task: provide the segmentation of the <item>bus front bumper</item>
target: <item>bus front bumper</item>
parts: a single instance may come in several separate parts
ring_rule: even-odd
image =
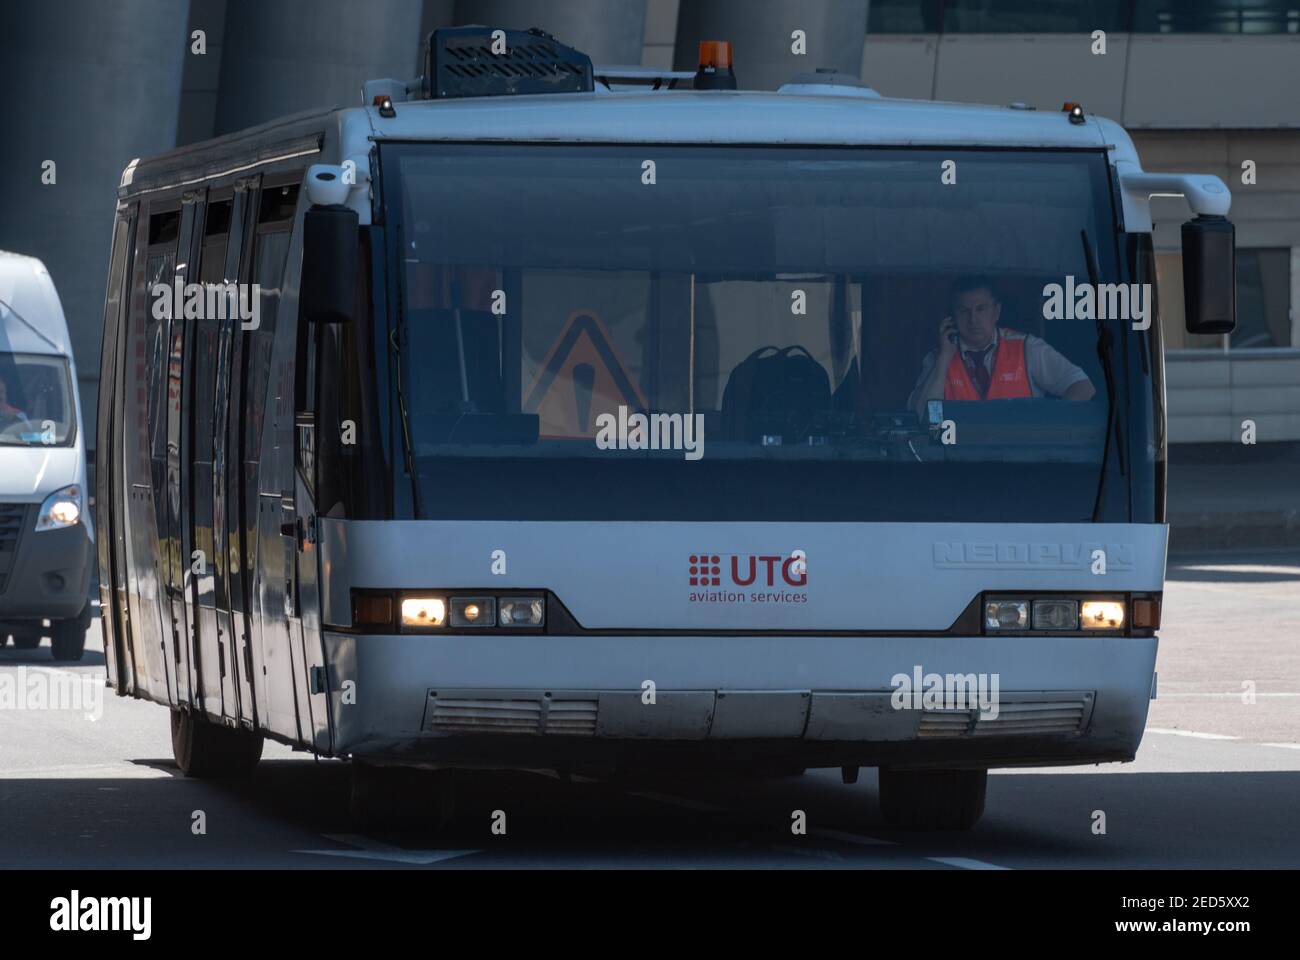
[[[968,767],[1085,763],[1133,759],[1145,724],[1158,641],[1152,637],[1004,637],[363,635],[326,633],[326,657],[334,751],[378,762],[514,767],[715,766],[733,760],[748,767],[875,765]]]

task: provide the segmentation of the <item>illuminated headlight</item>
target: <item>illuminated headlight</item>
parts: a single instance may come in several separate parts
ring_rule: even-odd
[[[544,600],[540,597],[500,597],[498,603],[498,624],[503,627],[541,627],[544,623]]]
[[[1054,599],[1050,600],[1034,600],[1032,607],[1032,621],[1034,630],[1051,631],[1074,631],[1079,629],[1078,600],[1069,600]]]
[[[452,597],[450,603],[450,624],[455,627],[492,627],[495,623],[495,599],[490,597],[478,598],[470,598]]]
[[[446,621],[446,603],[442,597],[413,597],[409,596],[403,598],[401,602],[402,626],[417,629],[442,627]]]
[[[36,531],[71,527],[79,522],[82,511],[82,490],[79,485],[73,484],[60,489],[49,495],[42,503],[35,527]]]
[[[1098,629],[1113,630],[1123,628],[1125,620],[1125,607],[1123,601],[1113,600],[1085,600],[1082,605],[1081,616],[1081,625],[1083,629]]]
[[[987,629],[996,630],[1027,630],[1030,626],[1030,603],[1026,600],[989,600],[985,607],[985,621]]]

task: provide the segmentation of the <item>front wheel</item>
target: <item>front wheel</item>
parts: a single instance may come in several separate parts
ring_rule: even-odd
[[[197,713],[173,709],[171,713],[171,728],[173,752],[177,765],[185,776],[196,778],[220,778],[245,776],[251,772],[260,759],[263,747],[263,735],[238,728],[230,728],[212,722]]]
[[[35,633],[26,632],[22,633],[15,633],[11,636],[16,649],[34,649],[40,646],[41,637],[39,631]]]
[[[81,612],[77,617],[65,620],[52,620],[50,629],[52,656],[55,661],[76,661],[81,659],[84,653],[86,637],[92,617],[91,604],[87,601]]]
[[[984,812],[987,782],[987,770],[900,770],[882,766],[879,770],[879,796],[882,815],[890,826],[906,829],[925,830],[967,830],[974,826]]]

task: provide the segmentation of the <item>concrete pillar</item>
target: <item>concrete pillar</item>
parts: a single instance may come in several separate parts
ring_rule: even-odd
[[[190,3],[176,0],[135,0],[125,3],[42,0],[32,3],[0,3],[0,89],[6,102],[0,157],[0,247],[43,259],[56,285],[68,321],[79,377],[87,447],[93,448],[103,303],[117,190],[123,168],[133,157],[157,154],[175,146],[182,71],[189,45],[186,29]],[[42,164],[53,160],[54,184],[42,184]]]
[[[646,0],[481,0],[456,0],[456,23],[461,24],[476,23],[514,29],[540,28],[556,37],[560,42],[588,54],[595,65],[639,65],[642,60],[646,12]]]
[[[675,70],[693,69],[698,65],[698,41],[707,39],[728,40],[732,42],[735,71],[740,89],[775,89],[798,73],[811,72],[819,67],[830,67],[858,77],[861,73],[869,0],[801,0],[796,4],[783,0],[682,0],[678,16]],[[806,54],[793,53],[793,32],[800,29],[806,38]]]
[[[280,0],[270,4],[256,0],[229,0],[216,117],[216,134],[225,134],[296,112],[320,107],[361,105],[361,86],[366,80],[387,77],[410,79],[419,46],[423,4],[416,0]]]

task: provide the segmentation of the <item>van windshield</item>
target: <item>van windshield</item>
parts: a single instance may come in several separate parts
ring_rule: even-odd
[[[0,446],[68,446],[75,440],[75,415],[68,364],[65,358],[46,355],[0,352]]]
[[[1147,412],[1127,411],[1124,392],[1150,389],[1144,364],[1123,363],[1132,335],[1125,319],[1053,314],[1045,293],[1055,283],[1073,306],[1075,286],[1118,286],[1121,277],[1107,163],[1102,151],[946,151],[752,146],[397,144],[381,147],[389,227],[400,250],[394,408],[413,478],[396,461],[416,516],[443,519],[645,519],[983,521],[1127,521],[1127,483],[1121,458],[1104,454],[1113,437],[1144,447],[1154,428]],[[1116,347],[1110,370],[1098,349],[1100,329],[1108,329]]]

